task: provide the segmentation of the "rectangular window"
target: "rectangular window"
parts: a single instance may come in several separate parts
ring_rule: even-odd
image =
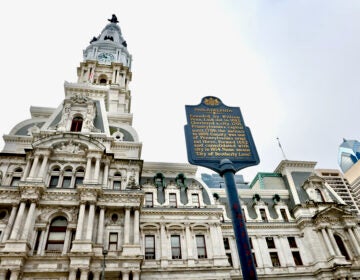
[[[280,264],[277,252],[270,252],[270,256],[272,263],[273,266],[275,267],[279,267],[280,265]]]
[[[145,259],[155,259],[155,236],[153,235],[146,235],[145,238]]]
[[[223,241],[225,250],[229,250],[230,249],[229,238],[223,238]]]
[[[65,176],[63,177],[62,188],[70,188],[71,184],[71,179],[73,179],[69,176]]]
[[[253,245],[252,240],[249,236],[250,249],[253,249]]]
[[[59,176],[51,176],[49,184],[49,188],[56,188],[58,185],[59,180]]]
[[[288,219],[287,213],[286,215],[286,210],[284,209],[280,209],[280,212],[282,217],[285,222],[286,222],[290,221]]]
[[[296,242],[295,237],[287,237],[290,248],[297,248],[297,246]]]
[[[171,243],[172,259],[181,259],[181,250],[180,239],[180,235],[172,235],[171,238]]]
[[[303,265],[303,264],[299,251],[292,251],[293,259],[294,259],[295,265],[299,266]]]
[[[234,266],[233,265],[231,253],[226,253],[227,259],[228,257],[228,261],[230,265],[230,266]]]
[[[193,205],[198,208],[200,207],[199,199],[199,195],[197,194],[192,194],[192,205]]]
[[[153,193],[145,193],[145,207],[153,207]]]
[[[276,248],[275,245],[274,239],[271,237],[266,237],[267,248],[268,247],[270,249]]]
[[[118,233],[110,233],[109,236],[109,251],[116,251],[117,249],[118,237]]]
[[[76,177],[75,182],[75,186],[82,185],[83,183],[84,178],[82,177]]]
[[[196,235],[196,241],[198,257],[199,259],[206,258],[207,258],[206,250],[205,237],[204,235]]]
[[[121,188],[121,181],[113,181],[113,189],[116,190],[120,190]]]
[[[262,220],[266,222],[268,221],[265,209],[260,209],[260,215]]]
[[[14,187],[18,186],[20,181],[20,177],[13,177],[11,182],[11,186],[15,186]]]
[[[176,208],[177,206],[176,194],[174,193],[170,193],[169,196],[169,206],[172,207]]]

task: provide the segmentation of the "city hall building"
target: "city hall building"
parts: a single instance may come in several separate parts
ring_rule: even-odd
[[[5,144],[0,156],[0,279],[51,279],[55,280],[118,279],[128,280],[181,279],[242,279],[240,266],[225,189],[222,185],[210,187],[196,176],[197,167],[189,164],[145,162],[141,159],[142,144],[132,124],[130,83],[132,79],[131,57],[116,17],[113,15],[98,37],[94,37],[83,52],[83,60],[77,69],[77,81],[64,83],[65,100],[56,108],[31,107],[31,117],[15,126],[4,138]],[[273,172],[259,173],[250,184],[237,188],[250,239],[251,248],[259,279],[360,279],[360,237],[358,216],[315,170],[316,162],[283,160]]]

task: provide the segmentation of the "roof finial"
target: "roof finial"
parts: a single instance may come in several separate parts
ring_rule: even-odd
[[[107,20],[110,21],[112,23],[118,23],[119,21],[118,22],[117,18],[115,14],[112,14],[112,18]]]

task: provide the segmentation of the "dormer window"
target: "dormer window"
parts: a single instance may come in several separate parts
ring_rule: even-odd
[[[71,128],[71,132],[80,132],[82,128],[83,120],[83,119],[84,118],[76,116],[78,117],[74,117],[72,121]]]

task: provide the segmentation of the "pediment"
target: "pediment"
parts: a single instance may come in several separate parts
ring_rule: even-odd
[[[340,207],[333,205],[322,210],[316,214],[313,218],[316,219],[322,219],[327,218],[331,219],[338,218],[342,218],[346,216],[353,216],[353,214],[351,212],[344,209]]]
[[[103,144],[96,140],[87,136],[82,135],[78,134],[68,133],[60,133],[62,134],[53,135],[48,137],[42,138],[38,140],[33,143],[33,148],[40,148],[51,149],[55,152],[66,153],[84,153],[87,151],[105,151],[106,148]]]

